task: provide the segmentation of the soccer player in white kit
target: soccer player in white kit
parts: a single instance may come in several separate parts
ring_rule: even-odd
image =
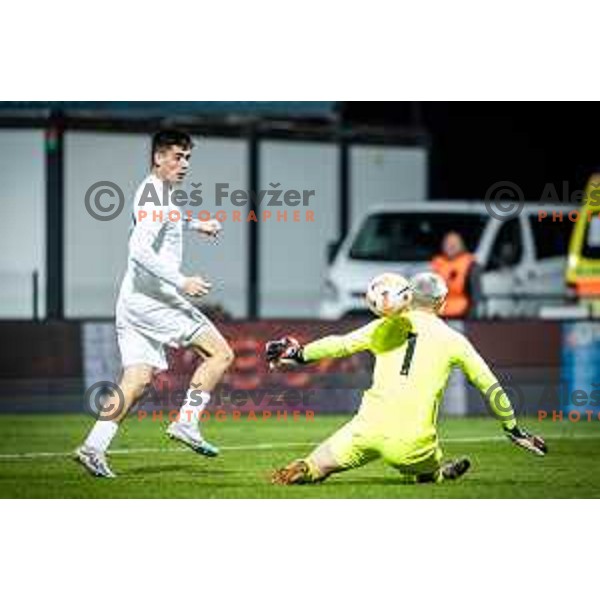
[[[203,360],[193,375],[178,419],[168,427],[167,433],[172,439],[182,442],[200,454],[211,457],[218,455],[218,449],[202,438],[198,417],[210,400],[211,393],[235,358],[232,349],[215,327],[190,300],[208,293],[212,285],[200,276],[186,276],[181,273],[183,230],[191,229],[208,236],[216,236],[221,228],[219,221],[186,221],[184,209],[173,204],[171,195],[176,185],[182,182],[188,171],[193,144],[188,134],[177,131],[161,131],[152,138],[152,173],[143,181],[135,195],[127,271],[122,284],[116,308],[116,327],[123,368],[123,372],[119,387],[122,393],[119,404],[107,403],[83,444],[76,452],[76,459],[92,474],[103,477],[115,477],[106,460],[106,451],[131,406],[142,396],[151,382],[155,370],[166,370],[165,346],[182,346],[192,348]],[[155,204],[148,198],[160,198],[161,206]],[[173,218],[173,211],[180,212],[181,219]],[[168,206],[163,205],[163,198],[167,198]]]

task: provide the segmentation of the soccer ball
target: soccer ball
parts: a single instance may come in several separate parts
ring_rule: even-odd
[[[375,277],[369,284],[366,294],[366,301],[369,308],[375,315],[382,317],[387,317],[399,314],[410,306],[413,296],[411,287],[407,279],[400,275],[395,273],[385,273]]]

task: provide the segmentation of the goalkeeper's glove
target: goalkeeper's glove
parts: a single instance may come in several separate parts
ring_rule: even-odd
[[[266,359],[271,369],[277,366],[286,365],[295,365],[304,363],[303,352],[303,348],[297,340],[291,337],[284,337],[284,338],[267,342],[265,348]]]
[[[537,455],[542,456],[546,454],[548,450],[544,439],[539,436],[530,433],[516,425],[511,429],[504,427],[505,432],[510,440],[512,442],[516,445],[521,447]]]

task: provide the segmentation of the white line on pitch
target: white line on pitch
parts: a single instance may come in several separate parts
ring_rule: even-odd
[[[303,446],[304,447],[316,445],[316,442],[290,442],[288,443],[274,444],[268,443],[249,445],[227,446],[219,446],[220,450],[228,451],[251,450],[268,450],[272,449]],[[32,452],[9,454],[0,454],[0,459],[24,459],[47,458],[59,458],[70,457],[74,455],[74,451],[70,452]],[[108,455],[127,454],[168,453],[189,452],[188,448],[167,448],[155,447],[149,448],[142,447],[138,448],[109,450]]]
[[[265,450],[282,449],[296,447],[306,447],[315,446],[320,442],[308,441],[306,442],[262,443],[250,445],[220,446],[220,450],[227,451],[256,450]],[[49,458],[63,458],[73,456],[73,452],[28,452],[26,453],[0,454],[0,459],[11,460],[26,459]],[[150,448],[140,447],[141,448],[120,449],[109,451],[110,455],[123,454],[169,453],[184,452],[189,452],[189,450],[184,448],[168,448],[154,447]],[[488,436],[486,437],[444,438],[441,439],[442,444],[451,443],[475,443],[504,441],[508,438],[504,436]],[[565,435],[557,436],[545,436],[545,439],[565,440],[572,439],[600,439],[600,435],[579,435],[575,436]]]

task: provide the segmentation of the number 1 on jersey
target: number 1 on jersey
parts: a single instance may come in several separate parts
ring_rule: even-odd
[[[408,376],[414,355],[417,338],[417,334],[412,332],[408,334],[407,347],[403,362],[402,367],[400,374],[404,376]]]

